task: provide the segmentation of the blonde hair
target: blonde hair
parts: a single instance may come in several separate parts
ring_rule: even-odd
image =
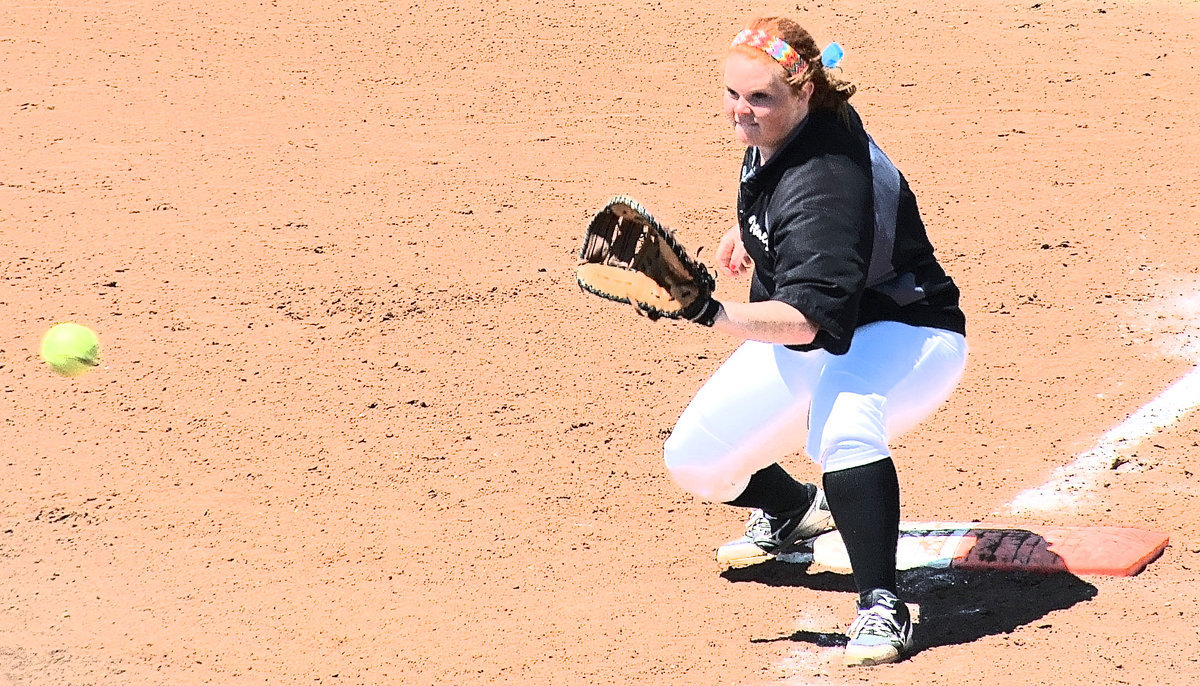
[[[784,41],[792,47],[804,61],[804,68],[785,79],[794,90],[799,91],[807,83],[813,83],[813,91],[809,101],[809,109],[831,111],[841,115],[846,115],[846,102],[857,91],[854,84],[839,77],[822,65],[821,52],[812,36],[795,21],[782,17],[760,17],[752,20],[746,28],[763,31]],[[756,48],[740,45],[731,49],[758,59],[763,58],[774,61],[770,56]]]

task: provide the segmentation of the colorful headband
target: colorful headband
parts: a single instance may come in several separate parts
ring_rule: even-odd
[[[744,45],[762,50],[777,62],[791,75],[796,75],[808,65],[791,46],[780,38],[771,35],[765,31],[756,29],[746,29],[737,34],[730,47]]]

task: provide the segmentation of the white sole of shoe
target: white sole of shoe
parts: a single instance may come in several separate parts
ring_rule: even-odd
[[[722,546],[717,550],[717,560],[719,564],[732,568],[742,568],[762,563],[774,559],[775,555],[765,552],[752,543],[734,544]]]
[[[844,659],[845,665],[849,667],[870,666],[893,663],[901,660],[903,656],[902,652],[891,646],[854,647],[847,646]]]

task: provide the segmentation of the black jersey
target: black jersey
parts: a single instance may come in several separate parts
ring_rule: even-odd
[[[959,306],[959,290],[936,260],[913,194],[903,176],[868,136],[857,114],[850,108],[848,123],[832,113],[812,112],[764,166],[757,166],[758,149],[746,150],[738,199],[738,218],[745,247],[755,264],[749,301],[779,300],[794,306],[820,328],[812,344],[788,347],[798,350],[824,349],[834,354],[846,353],[856,328],[875,321],[889,320],[965,333],[965,318]]]

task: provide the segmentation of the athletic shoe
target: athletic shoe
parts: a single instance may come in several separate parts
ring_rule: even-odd
[[[818,489],[812,503],[805,509],[774,516],[767,514],[760,510],[754,510],[746,525],[746,532],[744,536],[720,546],[717,552],[717,562],[732,568],[740,568],[767,561],[779,555],[796,551],[799,544],[835,527],[823,490]]]
[[[858,601],[858,613],[848,632],[848,641],[845,651],[845,664],[849,666],[867,666],[895,662],[901,659],[912,647],[913,626],[908,608],[895,594],[883,589],[875,589]]]

